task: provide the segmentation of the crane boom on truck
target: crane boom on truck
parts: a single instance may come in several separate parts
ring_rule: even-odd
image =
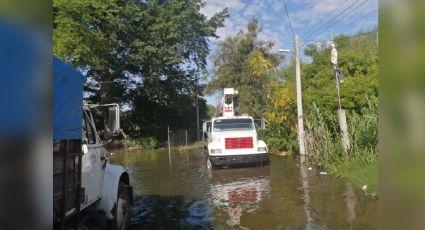
[[[129,176],[122,166],[110,164],[109,159],[110,154],[105,145],[105,140],[101,140],[96,127],[92,109],[103,108],[107,110],[106,139],[116,136],[120,130],[119,113],[119,104],[90,105],[83,102],[83,92],[84,76],[67,64],[54,57],[53,64],[53,187],[54,229],[93,229],[126,229],[129,221],[129,208],[132,201],[132,188],[130,184]]]
[[[218,167],[228,167],[234,165],[241,165],[256,164],[265,165],[269,164],[269,158],[267,144],[263,141],[258,139],[253,117],[247,115],[237,116],[235,114],[235,105],[234,100],[238,93],[239,92],[231,88],[226,88],[225,87],[220,107],[219,116],[211,119],[211,128],[208,135],[207,156],[207,167],[210,169],[214,169]]]

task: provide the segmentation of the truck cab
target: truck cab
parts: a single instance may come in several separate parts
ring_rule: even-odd
[[[241,116],[235,116],[233,110],[234,112],[233,98],[237,91],[231,89],[225,89],[223,99],[223,109],[222,116],[211,119],[211,132],[208,145],[207,167],[210,169],[214,169],[218,167],[228,167],[234,165],[241,165],[256,164],[265,165],[269,164],[269,158],[267,144],[263,141],[258,139],[253,117],[247,115]]]
[[[129,222],[129,209],[132,202],[132,190],[128,174],[122,166],[110,164],[109,159],[110,153],[107,147],[109,141],[120,132],[120,109],[118,104],[88,104],[83,101],[83,92],[84,76],[67,64],[54,57],[53,68],[53,176],[53,211],[54,229],[103,229],[107,226],[111,229],[126,229]],[[100,137],[92,111],[96,109],[103,109],[104,117],[103,138]]]

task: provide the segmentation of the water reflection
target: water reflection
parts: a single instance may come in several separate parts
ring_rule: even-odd
[[[306,156],[301,156],[300,159],[300,178],[302,185],[303,194],[304,206],[304,210],[306,218],[306,229],[309,230],[311,229],[311,225],[313,221],[310,211],[310,196],[308,169],[308,165],[307,167],[308,160]]]
[[[353,229],[353,223],[356,218],[355,208],[356,208],[357,201],[352,184],[350,182],[346,182],[345,184],[345,188],[344,199],[346,204],[347,210],[347,215],[346,219],[348,224],[349,224],[349,229]]]
[[[322,175],[314,167],[310,170],[308,165],[301,163],[299,158],[271,158],[271,166],[216,170],[209,174],[205,164],[205,157],[201,150],[186,152],[172,151],[170,155],[167,149],[157,151],[139,152],[117,152],[110,160],[115,163],[122,164],[129,173],[134,190],[135,201],[132,208],[131,229],[238,229],[377,229],[377,202],[364,196],[363,191],[354,187],[347,181],[333,178],[327,175]]]
[[[253,212],[259,208],[262,200],[269,196],[271,187],[270,186],[270,169],[268,165],[264,167],[243,168],[237,169],[218,170],[212,172],[211,185],[211,194],[214,207],[228,214],[228,218],[226,221],[227,225],[234,227],[239,226],[242,228],[240,221],[243,214]]]

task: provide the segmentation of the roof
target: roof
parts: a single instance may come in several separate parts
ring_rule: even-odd
[[[54,57],[53,60],[53,139],[56,140],[81,139],[82,137],[83,100],[83,85],[86,78],[78,71],[58,58]]]

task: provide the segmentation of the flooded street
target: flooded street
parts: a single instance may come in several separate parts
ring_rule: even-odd
[[[209,174],[205,164],[205,158],[202,150],[198,149],[187,152],[172,151],[170,159],[168,150],[140,152],[136,151],[128,152],[115,150],[111,159],[112,163],[122,164],[129,173],[134,191],[134,201],[130,229],[378,229],[377,201],[366,197],[362,191],[354,187],[347,181],[333,178],[328,175],[320,175],[319,171],[299,166],[299,159],[293,158],[272,157],[270,166],[233,169],[216,170]]]

